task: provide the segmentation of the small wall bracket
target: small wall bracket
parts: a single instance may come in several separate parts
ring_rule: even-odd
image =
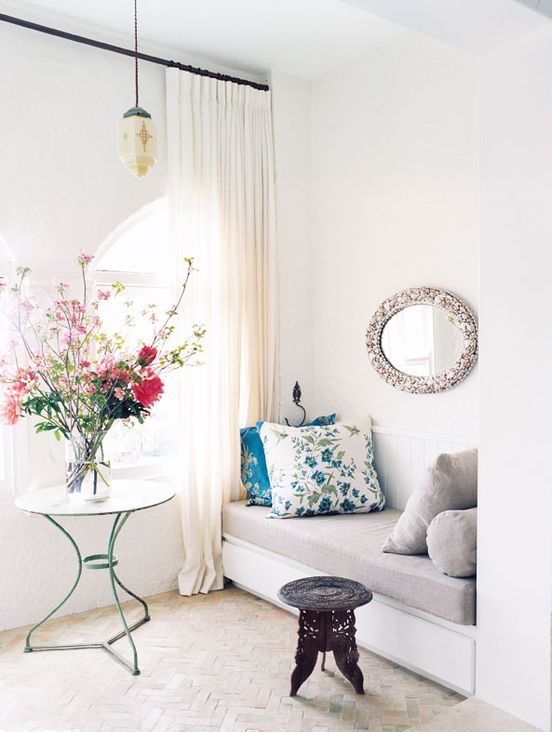
[[[297,380],[293,389],[292,396],[292,400],[295,405],[302,411],[302,418],[300,423],[293,426],[299,427],[303,426],[305,422],[306,418],[306,412],[305,408],[301,405],[302,393],[301,388]],[[287,418],[285,418],[286,425],[291,426]]]

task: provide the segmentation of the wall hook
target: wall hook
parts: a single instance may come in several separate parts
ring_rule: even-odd
[[[306,412],[305,408],[301,404],[302,393],[301,388],[297,380],[293,388],[292,396],[292,400],[295,405],[302,411],[303,415],[301,422],[295,427],[301,427],[305,423],[306,417]],[[291,426],[287,418],[285,418],[286,425]]]

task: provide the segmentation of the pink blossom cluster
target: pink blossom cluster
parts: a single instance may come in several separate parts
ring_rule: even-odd
[[[7,381],[8,385],[4,392],[3,399],[0,405],[0,420],[8,425],[15,425],[21,415],[23,399],[32,392],[38,381],[38,375],[30,369],[26,368],[18,368]]]
[[[4,386],[0,404],[0,420],[12,426],[25,414],[37,415],[42,421],[36,424],[39,431],[55,430],[56,434],[68,437],[75,428],[89,435],[103,435],[117,419],[137,418],[141,420],[149,415],[151,408],[165,392],[161,371],[182,367],[199,352],[204,330],[196,327],[188,340],[170,349],[167,342],[174,331],[171,321],[177,314],[192,268],[192,262],[188,260],[188,272],[176,305],[166,312],[159,328],[153,332],[151,342],[138,348],[128,348],[122,334],[106,334],[101,318],[100,303],[121,295],[125,287],[120,283],[114,283],[110,289],[99,289],[92,300],[88,297],[86,271],[94,257],[81,251],[76,260],[82,271],[83,293],[81,299],[68,297],[68,284],[57,283],[51,305],[42,311],[32,298],[23,294],[24,281],[30,270],[25,267],[17,269],[19,278],[10,291],[18,299],[13,320],[20,339],[10,345],[13,358],[0,360],[0,383]],[[128,328],[133,327],[137,319],[129,311],[126,321]],[[158,316],[148,309],[148,320],[155,324]]]

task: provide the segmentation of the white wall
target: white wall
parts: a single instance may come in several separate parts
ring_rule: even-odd
[[[116,147],[116,124],[123,112],[133,104],[133,65],[129,59],[0,23],[0,85],[4,101],[0,117],[0,139],[4,142],[0,170],[0,231],[19,263],[32,266],[34,281],[48,285],[54,280],[68,280],[74,272],[74,259],[80,248],[94,252],[115,227],[144,205],[166,194],[164,68],[148,64],[141,64],[141,102],[153,115],[159,134],[158,163],[146,177],[137,181],[118,161]],[[312,386],[310,341],[303,336],[310,331],[310,289],[307,264],[309,110],[308,83],[292,77],[274,75],[274,114],[280,210],[282,312],[280,317],[283,368],[281,375],[282,410],[293,420],[297,412],[290,406],[292,385],[297,378],[306,388],[306,399]],[[7,600],[0,605],[0,629],[34,622],[54,606],[71,584],[76,563],[69,543],[41,518],[24,516],[13,507],[13,497],[0,496],[0,596]],[[175,587],[183,553],[177,506],[175,502],[132,517],[118,539],[122,579],[144,596]],[[46,436],[35,436],[27,423],[28,443],[19,459],[20,490],[60,482],[63,466],[60,446]],[[63,610],[69,613],[111,603],[111,593],[102,573],[87,572],[79,592]],[[86,553],[106,551],[109,524],[103,519],[67,520]]]
[[[283,73],[272,73],[270,83],[272,95],[276,174],[276,195],[278,232],[280,297],[279,314],[279,412],[281,420],[286,414],[293,425],[302,414],[293,406],[291,398],[294,383],[298,380],[303,390],[303,404],[309,411],[314,395],[312,361],[312,342],[310,336],[312,324],[312,275],[309,252],[310,197],[309,186],[310,156],[310,84],[306,81]]]
[[[550,656],[552,465],[550,460],[552,388],[551,286],[552,260],[552,97],[551,93],[552,33],[550,29],[496,52],[482,60],[481,95],[481,411],[478,564],[478,628],[477,695],[545,730],[550,730]]]
[[[165,194],[165,156],[163,128],[165,124],[164,69],[144,64],[141,70],[142,103],[152,114],[160,131],[159,162],[145,179],[137,180],[121,166],[116,153],[116,122],[133,103],[133,62],[122,57],[0,24],[0,86],[3,100],[0,124],[2,160],[0,167],[0,231],[19,263],[32,266],[34,279],[43,283],[70,278],[74,271],[74,258],[80,248],[94,252],[105,237],[126,217],[145,204]],[[76,564],[70,545],[44,519],[27,517],[15,510],[11,497],[0,497],[0,597],[0,628],[19,626],[36,620],[52,608],[70,586]],[[182,557],[178,511],[174,502],[130,518],[120,537],[121,577],[140,593],[149,594],[173,587]],[[56,483],[61,479],[60,447],[47,437],[30,435],[28,451],[21,456],[29,480],[19,488]],[[73,612],[110,603],[110,592],[104,573],[87,572],[83,585],[66,611]],[[87,553],[106,551],[109,530],[105,519],[68,520]]]
[[[456,294],[477,313],[479,297],[477,111],[478,63],[476,57],[412,33],[312,84],[311,249],[307,270],[312,279],[314,412],[336,410],[347,417],[369,412],[380,425],[430,432],[477,436],[477,370],[452,391],[436,395],[413,395],[400,392],[385,383],[371,367],[365,347],[365,332],[370,318],[383,299],[404,288],[423,285],[442,287]]]

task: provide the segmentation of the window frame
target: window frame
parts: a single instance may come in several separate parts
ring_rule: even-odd
[[[168,272],[166,277],[158,273],[144,272],[130,272],[122,270],[105,270],[100,265],[91,269],[91,278],[95,289],[112,286],[115,282],[120,282],[126,286],[139,288],[171,291],[170,276]],[[152,457],[148,458],[140,458],[135,464],[112,466],[112,473],[114,478],[127,479],[168,479],[174,474],[175,460],[168,457]],[[146,218],[162,210],[167,210],[167,199],[159,199],[154,202],[143,207],[116,228],[99,248],[95,258],[99,263],[104,255],[114,246],[121,236],[137,225]]]

